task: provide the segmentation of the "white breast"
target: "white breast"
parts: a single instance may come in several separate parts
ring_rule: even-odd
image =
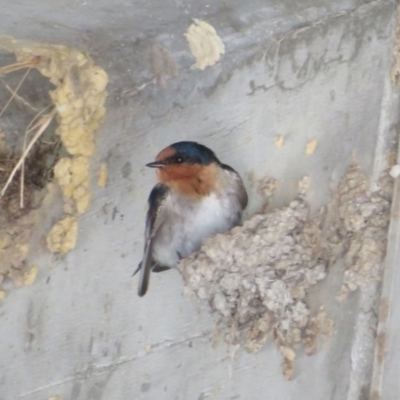
[[[223,190],[218,193],[213,193],[206,197],[194,202],[189,200],[187,197],[171,192],[166,200],[165,209],[165,219],[155,236],[153,240],[153,259],[161,265],[175,268],[180,256],[184,258],[201,247],[202,241],[205,237],[210,236],[227,231],[240,222],[241,214],[242,210],[238,198],[235,192],[237,185],[227,185],[227,189]]]

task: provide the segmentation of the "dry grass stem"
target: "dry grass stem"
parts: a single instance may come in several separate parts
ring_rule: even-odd
[[[0,68],[0,76],[6,75],[6,74],[17,71],[24,68],[30,68],[34,67],[38,65],[42,62],[42,58],[40,57],[35,57],[31,59],[24,61],[1,67]]]
[[[10,98],[0,113],[0,117],[1,117],[13,99],[16,95],[19,89],[26,78],[31,69],[32,68],[28,68],[28,69],[22,78],[18,85],[14,91],[12,91],[12,94]]]
[[[33,130],[38,126],[40,125],[40,123],[35,125],[33,128],[32,126],[37,119],[47,110],[53,105],[50,104],[37,113],[32,119],[28,125],[25,132],[25,136]]]
[[[21,96],[16,93],[4,80],[0,78],[0,80],[8,91],[12,94],[14,95],[15,99],[19,101],[19,102],[27,107],[33,111],[37,112],[38,110],[37,108],[33,106],[26,100]]]
[[[35,115],[35,116],[30,122],[25,130],[23,148],[23,152],[25,152],[26,148],[27,138],[28,134],[35,128],[31,128],[32,124],[51,106],[47,106]],[[25,171],[24,167],[25,165],[25,160],[23,160],[21,168],[20,181],[20,208],[24,208],[24,183]]]
[[[4,187],[1,192],[1,196],[3,196],[14,177],[16,173],[20,168],[24,162],[32,147],[42,134],[49,125],[55,115],[55,109],[51,113],[41,118],[38,123],[28,130],[27,129],[27,133],[37,128],[39,128],[29,143],[10,175]]]
[[[21,209],[24,208],[24,197],[23,199],[24,189],[25,171],[24,167],[25,163],[23,160],[22,164],[20,178],[20,207]]]

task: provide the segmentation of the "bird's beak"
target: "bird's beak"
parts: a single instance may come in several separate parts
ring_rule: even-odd
[[[154,168],[160,168],[165,166],[165,164],[161,162],[156,162],[158,161],[154,162],[153,162],[146,164],[147,167]]]

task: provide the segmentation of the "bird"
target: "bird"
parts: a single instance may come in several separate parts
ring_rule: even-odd
[[[146,217],[145,240],[143,258],[133,275],[140,271],[137,293],[141,297],[145,295],[148,289],[151,271],[160,272],[176,267],[180,260],[199,250],[205,237],[225,232],[240,224],[243,212],[247,205],[248,199],[247,193],[241,178],[233,168],[225,164],[221,163],[213,151],[204,145],[191,141],[181,141],[170,145],[162,150],[156,157],[154,162],[150,162],[145,166],[155,168],[158,182],[151,191],[148,200],[148,211]]]

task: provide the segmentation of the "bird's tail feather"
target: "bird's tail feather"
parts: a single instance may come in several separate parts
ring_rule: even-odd
[[[137,294],[141,297],[145,295],[148,289],[149,282],[150,278],[150,274],[152,266],[152,260],[150,254],[152,253],[149,251],[150,246],[147,246],[147,247],[143,261],[140,263],[138,269],[140,269],[140,273]]]
[[[138,273],[142,266],[142,262],[140,262],[137,268],[132,275],[132,277],[136,275]]]

